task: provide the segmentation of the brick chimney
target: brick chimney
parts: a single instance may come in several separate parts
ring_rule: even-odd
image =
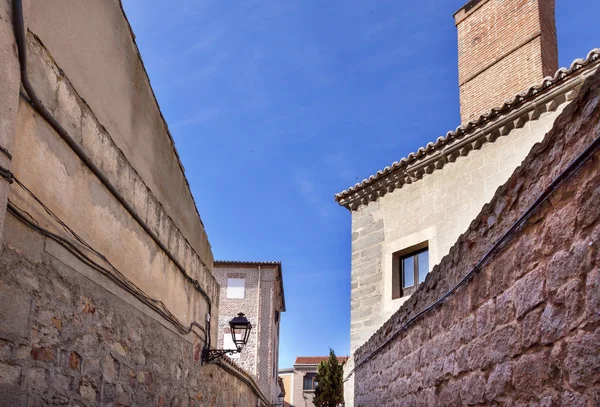
[[[461,120],[463,124],[494,107],[500,106],[506,100],[514,97],[517,93],[542,80],[545,76],[553,75],[558,68],[558,54],[555,21],[555,0],[471,0],[455,13],[454,17],[458,33],[458,53]]]

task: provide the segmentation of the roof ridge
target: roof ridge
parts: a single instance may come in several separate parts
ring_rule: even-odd
[[[559,68],[553,76],[548,76],[542,79],[539,84],[535,84],[517,94],[511,99],[506,100],[500,107],[495,107],[482,114],[477,118],[460,125],[454,130],[448,131],[445,136],[438,137],[435,142],[429,142],[425,147],[421,147],[416,151],[384,168],[368,178],[339,193],[334,196],[336,202],[340,203],[342,199],[364,188],[397,170],[404,167],[428,154],[445,146],[458,137],[488,122],[501,114],[506,112],[519,105],[524,101],[558,83],[574,72],[594,62],[600,60],[600,48],[594,48],[587,54],[586,58],[578,58],[573,61],[569,68]]]

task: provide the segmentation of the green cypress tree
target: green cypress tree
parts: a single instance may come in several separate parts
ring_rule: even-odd
[[[336,407],[343,404],[344,400],[343,393],[343,364],[340,364],[333,350],[330,348],[329,358],[325,361],[321,362],[318,368],[317,375],[317,385],[313,402],[316,407]]]

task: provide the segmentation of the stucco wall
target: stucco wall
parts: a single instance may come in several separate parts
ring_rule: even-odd
[[[2,0],[0,3],[0,59],[2,66],[0,70],[0,147],[6,150],[9,154],[12,150],[16,125],[17,110],[19,98],[20,76],[18,58],[15,50],[16,46],[14,38],[12,21],[11,4],[9,0]],[[2,245],[4,229],[4,220],[6,209],[6,202],[9,190],[9,184],[3,181],[0,184],[0,243]],[[10,170],[11,168],[11,159],[5,154],[0,151],[0,166]]]
[[[293,391],[294,397],[292,406],[297,407],[314,407],[313,398],[314,400],[314,391],[304,391],[303,387],[304,377],[306,373],[317,373],[317,366],[313,366],[311,367],[295,367],[294,378],[294,386]]]
[[[121,6],[120,0],[96,0],[83,2],[76,0],[53,2],[41,0],[30,0],[27,23],[29,30],[40,38],[56,63],[63,71],[79,94],[88,104],[115,144],[123,153],[132,167],[140,176],[204,263],[211,267],[212,255],[207,237],[196,208],[171,137],[158,106],[131,30]],[[59,111],[57,117],[69,120],[70,116]],[[46,103],[52,100],[41,98]]]
[[[544,113],[536,120],[531,121],[490,143],[486,143],[478,150],[474,150],[415,182],[402,187],[352,212],[352,248],[351,347],[352,351],[366,341],[404,302],[408,297],[392,299],[394,253],[424,242],[428,244],[430,270],[446,255],[452,245],[493,195],[499,186],[503,184],[526,156],[534,144],[542,139],[566,104],[562,103],[556,110]]]
[[[444,259],[429,275],[417,292],[355,353],[354,406],[394,405],[403,406],[512,405],[549,405],[594,406],[600,404],[600,289],[600,246],[600,156],[598,152],[553,194],[511,237],[468,282],[437,307],[401,330],[404,324],[453,287],[512,225],[551,183],[600,133],[600,71],[584,85],[578,98],[566,108],[542,143],[536,145],[523,163],[483,209]]]
[[[15,139],[12,152],[12,171],[24,184],[62,220],[93,247],[106,256],[112,264],[149,295],[164,302],[168,309],[188,324],[193,320],[203,322],[208,309],[205,299],[194,289],[175,265],[99,181],[59,136],[22,98],[19,104]],[[118,189],[186,269],[187,273],[199,282],[213,300],[213,313],[218,314],[218,285],[211,273],[212,261],[205,262],[191,246],[164,209],[162,202],[158,200],[113,141],[109,134],[90,108],[83,100],[39,40],[30,34],[28,40],[29,75],[44,104],[49,107],[91,158]],[[52,230],[64,233],[24,191],[13,185],[9,195],[10,199],[44,225]]]

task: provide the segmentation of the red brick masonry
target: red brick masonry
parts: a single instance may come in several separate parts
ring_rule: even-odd
[[[543,77],[552,75],[558,69],[558,54],[555,21],[555,0],[482,0],[469,9],[463,8],[455,14],[458,37],[459,75],[461,122],[465,123],[493,107],[502,105],[503,102],[533,84],[540,82]]]
[[[596,154],[551,196],[549,200],[518,230],[514,236],[483,268],[478,274],[444,303],[420,319],[382,348],[381,352],[365,363],[360,364],[383,344],[409,319],[449,290],[478,262],[492,245],[536,199],[558,174],[600,134],[600,71],[584,84],[578,97],[566,108],[542,143],[536,145],[522,164],[478,216],[420,288],[355,354],[355,406],[446,406],[469,405],[553,406],[600,406],[600,153]]]

